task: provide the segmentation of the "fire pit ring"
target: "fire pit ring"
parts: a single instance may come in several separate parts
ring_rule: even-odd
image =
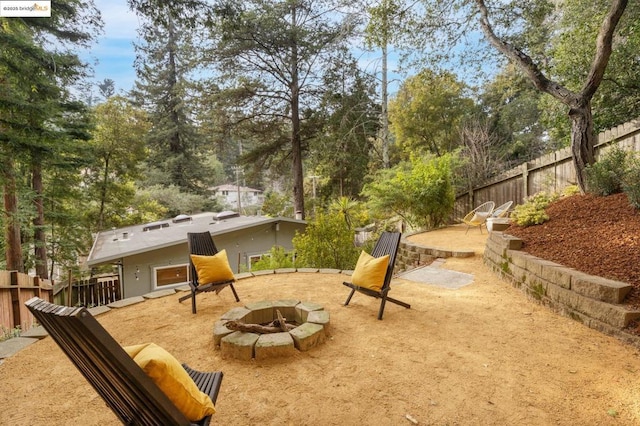
[[[313,302],[293,300],[276,300],[274,301],[262,301],[231,309],[223,315],[214,325],[214,341],[215,347],[220,349],[223,358],[232,358],[244,360],[273,358],[290,356],[299,351],[307,351],[322,343],[326,340],[329,323],[329,312],[325,311],[323,307]],[[276,320],[278,310],[288,322],[293,321],[297,326],[289,331],[285,332],[262,334],[257,333],[231,330],[224,325],[229,321],[235,321],[247,324],[265,324]]]

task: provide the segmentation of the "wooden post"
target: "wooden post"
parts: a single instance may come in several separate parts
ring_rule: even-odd
[[[72,271],[73,270],[69,269],[68,280],[67,300],[67,306],[73,306],[71,305],[72,295]]]
[[[527,198],[528,196],[528,162],[526,162],[522,164],[523,187],[523,200]]]
[[[11,288],[10,292],[11,296],[13,323],[11,329],[21,325],[20,304],[20,289],[18,279],[18,271],[10,271],[10,284]]]

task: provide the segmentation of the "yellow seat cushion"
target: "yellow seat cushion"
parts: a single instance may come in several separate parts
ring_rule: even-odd
[[[167,396],[182,413],[192,422],[198,421],[204,417],[215,413],[215,408],[211,398],[200,390],[180,363],[168,352],[154,343],[147,343],[138,345],[123,347],[128,354]]]
[[[377,258],[372,256],[364,251],[362,251],[357,262],[356,266],[352,275],[352,283],[358,286],[368,288],[375,291],[380,291],[384,283],[389,261],[389,255],[385,255]]]
[[[199,284],[207,284],[234,280],[234,275],[228,261],[226,250],[223,249],[213,256],[197,255],[191,254],[190,256],[198,275],[198,280]]]

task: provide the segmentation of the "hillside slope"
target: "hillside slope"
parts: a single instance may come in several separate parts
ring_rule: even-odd
[[[551,204],[547,209],[550,219],[543,224],[524,228],[514,225],[510,226],[505,233],[521,238],[525,244],[523,250],[533,255],[594,275],[629,283],[635,287],[625,302],[636,307],[640,307],[640,213],[629,204],[626,194],[618,194],[601,198],[591,195],[575,195],[563,198]]]

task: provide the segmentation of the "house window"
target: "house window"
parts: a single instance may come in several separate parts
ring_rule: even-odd
[[[249,264],[249,270],[251,270],[253,265],[257,262],[261,260],[264,256],[268,256],[269,255],[265,255],[259,254],[261,255],[252,255],[248,256]]]
[[[222,190],[222,194],[223,196],[227,196],[229,195],[229,191],[224,190],[223,192]]]
[[[176,285],[181,285],[188,282],[188,264],[180,264],[178,265],[173,265],[154,268],[154,288],[156,289]]]

